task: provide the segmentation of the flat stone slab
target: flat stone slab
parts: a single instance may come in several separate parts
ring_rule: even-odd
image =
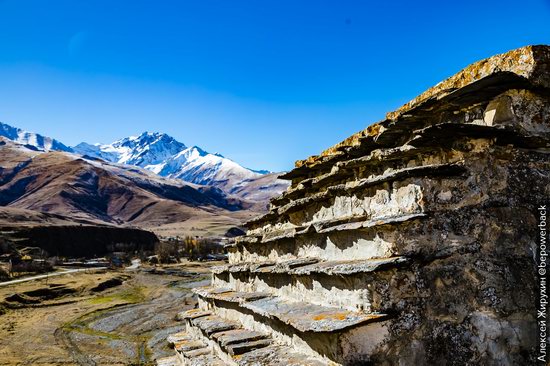
[[[297,268],[292,269],[287,273],[295,275],[309,275],[313,273],[322,273],[330,275],[349,275],[359,273],[367,273],[376,271],[385,268],[401,264],[407,263],[408,259],[404,257],[390,257],[392,258],[369,259],[346,261],[325,261]]]
[[[272,345],[251,351],[234,357],[234,361],[240,366],[258,366],[262,365],[277,366],[328,366],[329,363],[320,361],[299,353],[294,352],[288,347]]]
[[[218,266],[212,268],[212,272],[217,274],[225,272],[235,273],[240,272],[244,272],[253,270],[261,268],[266,266],[270,266],[275,264],[275,262],[270,261],[268,262],[254,262],[256,263],[249,262],[245,262],[234,264],[230,264]]]
[[[240,272],[263,273],[284,273],[298,275],[308,275],[312,273],[323,273],[331,275],[348,275],[358,273],[372,272],[388,266],[402,264],[409,260],[404,257],[393,257],[389,258],[352,260],[350,261],[321,261],[316,258],[300,258],[261,267],[257,269],[253,269],[251,265],[237,264],[227,266],[223,269],[227,272],[237,272],[234,268],[238,268]],[[255,297],[260,298],[269,296],[268,294],[264,297],[264,293],[240,293],[234,292],[228,289],[224,289],[224,291],[215,297],[222,300],[232,301],[230,297],[239,297],[243,300],[250,301]],[[411,214],[406,217],[394,218],[391,220],[407,220],[411,218]],[[214,297],[210,291],[208,291],[208,296]],[[424,215],[414,215],[414,217],[424,217]],[[221,269],[217,274],[223,273]],[[202,292],[195,291],[200,294]],[[363,225],[363,222],[358,224]]]
[[[276,230],[265,233],[262,237],[261,243],[267,243],[280,240],[292,238],[296,235],[296,229],[294,228],[289,228],[291,229]]]
[[[274,265],[262,267],[250,272],[263,273],[288,273],[291,269],[311,264],[316,263],[320,260],[316,258],[298,258],[290,260],[276,263]]]
[[[209,295],[209,296],[223,293],[232,292],[232,290],[228,288],[224,288],[211,286],[201,286],[203,287],[198,287],[191,289],[193,290],[191,291],[200,296],[204,296]]]
[[[179,352],[187,352],[204,348],[208,347],[205,343],[199,340],[194,339],[190,339],[188,340],[181,341],[174,343],[174,349]]]
[[[182,364],[180,360],[177,356],[168,356],[170,357],[165,357],[157,359],[155,362],[157,366],[182,366]]]
[[[225,265],[216,267],[213,271],[214,273],[219,274],[226,272],[233,273],[245,272],[262,273],[280,273],[287,272],[294,268],[304,266],[318,262],[320,260],[316,258],[298,258],[280,262],[275,262],[271,261],[267,262],[259,262],[255,263],[247,262]]]
[[[228,365],[215,355],[208,354],[206,355],[200,355],[186,360],[186,366],[228,366]]]
[[[252,299],[256,293],[248,293],[226,292],[220,294],[212,293],[205,288],[195,291],[203,298],[214,300],[222,300],[238,304],[243,307],[263,316],[276,318],[292,326],[300,331],[327,332],[341,330],[355,325],[382,320],[387,316],[383,314],[355,312],[338,308],[328,307],[301,302],[289,302],[275,296],[271,296],[258,299]],[[209,316],[192,320],[192,323],[200,327],[198,324],[215,324],[224,320],[216,316]],[[210,333],[226,330],[239,328],[234,326],[234,328],[211,330]],[[245,294],[249,294],[250,300],[240,296]]]
[[[168,336],[167,339],[168,343],[173,344],[184,341],[192,339],[186,332],[180,332]]]
[[[266,347],[272,344],[272,341],[269,339],[261,339],[254,341],[237,343],[226,346],[225,349],[231,356],[235,356],[239,355],[258,349]]]
[[[181,321],[189,319],[194,319],[200,317],[211,315],[211,312],[209,311],[198,309],[193,309],[185,311],[184,311],[177,314],[176,319]]]
[[[263,292],[235,292],[231,292],[214,295],[214,297],[218,300],[233,302],[241,302],[252,301],[271,296],[269,293]]]
[[[213,287],[209,287],[210,289],[209,291],[213,294],[221,294],[223,293],[232,291],[231,289],[223,288]]]
[[[461,164],[453,163],[446,163],[442,164],[430,164],[404,168],[395,170],[389,173],[376,176],[372,178],[366,178],[355,181],[345,183],[345,184],[327,188],[333,191],[333,193],[343,192],[353,192],[364,189],[368,187],[389,181],[406,179],[407,178],[416,176],[420,176],[424,177],[441,175],[454,174],[462,172],[464,168]]]
[[[301,302],[288,302],[276,297],[272,297],[249,302],[242,303],[241,306],[263,316],[277,319],[289,325],[302,332],[330,332],[342,330],[349,327],[361,324],[383,320],[387,316],[383,314],[355,312],[338,308],[327,307]]]
[[[209,355],[211,354],[211,350],[207,347],[203,347],[205,348],[194,349],[196,350],[185,351],[181,352],[185,358],[189,358],[190,359],[205,355]]]
[[[238,244],[253,244],[259,242],[261,238],[260,236],[242,236],[235,238],[235,243]]]
[[[342,223],[341,220],[330,220],[313,223],[316,232],[321,234],[324,233],[328,233],[336,231],[356,230],[364,228],[368,228],[386,225],[393,225],[424,218],[428,216],[424,213],[415,213],[413,214],[399,215],[375,218],[368,219],[365,217],[360,217],[352,218],[347,222]]]
[[[344,217],[307,223],[302,226],[296,226],[294,233],[294,238],[314,233],[323,234],[338,231],[357,230],[379,226],[388,225],[394,225],[410,221],[427,217],[427,214],[419,212],[417,213],[372,218],[365,215]],[[240,272],[239,268],[237,264],[233,264],[226,267],[232,267],[234,272]],[[248,264],[248,267],[252,268],[252,264]],[[221,267],[218,267],[217,271],[221,271]],[[262,244],[268,242],[264,241],[261,241]],[[271,238],[269,241],[273,241]],[[224,270],[216,273],[220,273]]]
[[[250,342],[258,340],[267,338],[267,335],[259,332],[243,329],[234,329],[236,330],[231,330],[213,334],[212,338],[213,338],[223,347],[231,344],[245,342]]]
[[[197,327],[202,330],[205,334],[209,336],[214,333],[219,332],[235,329],[239,327],[237,323],[225,320],[219,316],[213,315],[204,317],[198,318],[191,320],[192,325]]]
[[[203,287],[194,289],[194,292],[200,296],[222,301],[234,302],[239,303],[241,302],[252,301],[271,296],[271,294],[266,292],[238,292],[227,289],[221,289],[209,286],[210,287]]]

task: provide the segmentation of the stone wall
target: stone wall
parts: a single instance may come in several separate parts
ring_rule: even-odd
[[[237,365],[360,365],[525,365],[534,363],[537,343],[535,292],[536,208],[548,200],[550,189],[550,47],[532,45],[475,63],[439,84],[375,124],[318,155],[296,163],[296,168],[282,177],[293,182],[284,194],[272,200],[269,213],[248,223],[247,236],[239,237],[231,249],[229,264],[214,270],[212,286],[199,289],[200,309],[180,314],[189,331],[172,337],[181,364],[201,364],[202,360]],[[189,344],[199,347],[189,351]]]

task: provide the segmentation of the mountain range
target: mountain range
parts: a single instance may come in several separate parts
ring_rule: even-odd
[[[57,151],[78,154],[85,158],[94,158],[117,164],[131,165],[143,168],[163,177],[178,179],[192,183],[212,186],[220,189],[229,194],[236,194],[241,197],[261,202],[283,191],[287,186],[287,182],[276,179],[280,175],[266,170],[254,170],[246,168],[218,153],[213,154],[206,151],[197,146],[188,147],[167,134],[155,132],[144,132],[138,136],[132,136],[121,139],[109,144],[91,144],[83,142],[73,147],[68,146],[55,139],[35,133],[22,130],[4,123],[0,122],[0,135],[31,149],[48,152]],[[262,194],[254,194],[253,190],[260,190]],[[258,187],[258,180],[264,183]],[[253,187],[249,191],[248,186]]]
[[[127,137],[109,144],[95,144],[81,143],[73,148],[74,152],[83,155],[95,157],[111,162],[138,166],[164,177],[180,179],[193,183],[205,185],[212,185],[225,190],[244,180],[254,179],[270,172],[267,171],[256,171],[245,168],[233,161],[219,154],[211,154],[196,146],[188,147],[184,144],[165,134],[145,132],[138,136]]]
[[[0,217],[3,210],[19,210],[57,215],[69,221],[111,225],[133,226],[152,230],[159,234],[167,235],[193,232],[199,235],[218,226],[224,228],[234,226],[264,210],[270,198],[286,189],[288,182],[277,179],[278,174],[248,169],[219,154],[211,154],[196,146],[190,147],[165,134],[145,132],[138,136],[127,137],[109,144],[93,144],[83,143],[70,147],[52,138],[29,132],[0,123],[0,204]],[[5,213],[4,218],[11,216]]]

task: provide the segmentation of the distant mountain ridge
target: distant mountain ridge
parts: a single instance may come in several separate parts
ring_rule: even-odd
[[[278,179],[278,175],[265,170],[258,171],[246,168],[218,153],[213,154],[206,151],[197,146],[188,147],[167,134],[155,132],[145,132],[137,136],[132,136],[121,139],[109,144],[91,144],[83,142],[73,147],[67,146],[55,139],[38,134],[25,131],[0,122],[0,135],[25,146],[31,149],[46,151],[57,151],[81,155],[86,158],[100,159],[112,163],[136,166],[150,171],[162,177],[177,179],[196,184],[210,186],[220,189],[226,193],[257,202],[262,203],[285,190],[288,186],[287,182]]]
[[[142,167],[164,177],[179,179],[196,184],[215,186],[225,190],[243,181],[258,178],[270,172],[264,171],[255,171],[244,167],[220,154],[209,153],[197,146],[188,147],[167,134],[155,132],[145,132],[138,136],[133,136],[121,139],[109,144],[94,144],[82,143],[72,148],[76,153],[106,160],[112,162]]]
[[[269,199],[285,190],[289,182],[278,179],[278,173],[257,172],[243,167],[219,154],[211,154],[196,146],[189,147],[166,134],[145,132],[138,136],[128,137],[107,145],[82,143],[74,147],[70,147],[52,138],[0,123],[0,225],[9,226],[17,225],[28,226],[54,225],[61,222],[91,225],[110,225],[142,228],[163,236],[191,235],[206,236],[220,236],[230,229],[266,210]]]
[[[74,152],[71,148],[67,146],[55,139],[34,133],[25,131],[19,128],[0,122],[0,135],[18,143],[46,151],[55,151]]]
[[[78,223],[129,226],[164,232],[166,225],[172,231],[186,232],[195,223],[188,224],[188,220],[215,222],[226,228],[239,225],[240,219],[254,215],[254,203],[231,196],[212,186],[201,186],[178,180],[164,178],[138,167],[133,167],[97,160],[84,158],[72,153],[53,151],[47,152],[34,149],[0,136],[0,225],[40,225],[40,220],[33,221],[31,217],[41,217],[41,213],[57,216],[50,219]],[[21,222],[26,216],[30,222]]]
[[[134,169],[128,166],[134,166],[148,170],[162,177],[181,180],[191,183],[207,186],[222,190],[226,195],[230,195],[258,203],[258,209],[263,210],[268,200],[284,191],[288,186],[288,182],[278,179],[279,174],[270,172],[266,170],[254,170],[246,168],[218,153],[211,154],[197,146],[188,147],[183,143],[164,133],[154,132],[145,132],[138,136],[132,136],[121,139],[109,144],[90,144],[83,142],[73,147],[68,146],[53,138],[30,132],[0,122],[0,136],[16,142],[32,150],[48,152],[55,151],[79,155],[88,159],[99,159],[110,163],[121,164],[121,168]]]

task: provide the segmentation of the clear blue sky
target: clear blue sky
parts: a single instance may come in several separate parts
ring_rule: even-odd
[[[0,0],[0,121],[57,138],[67,144],[106,142],[145,131],[166,132],[188,145],[198,145],[211,152],[219,152],[248,167],[275,171],[290,169],[294,161],[316,153],[374,122],[427,88],[476,60],[528,44],[550,44],[550,0],[496,1],[309,1],[289,0],[239,1],[235,0],[155,1]]]

